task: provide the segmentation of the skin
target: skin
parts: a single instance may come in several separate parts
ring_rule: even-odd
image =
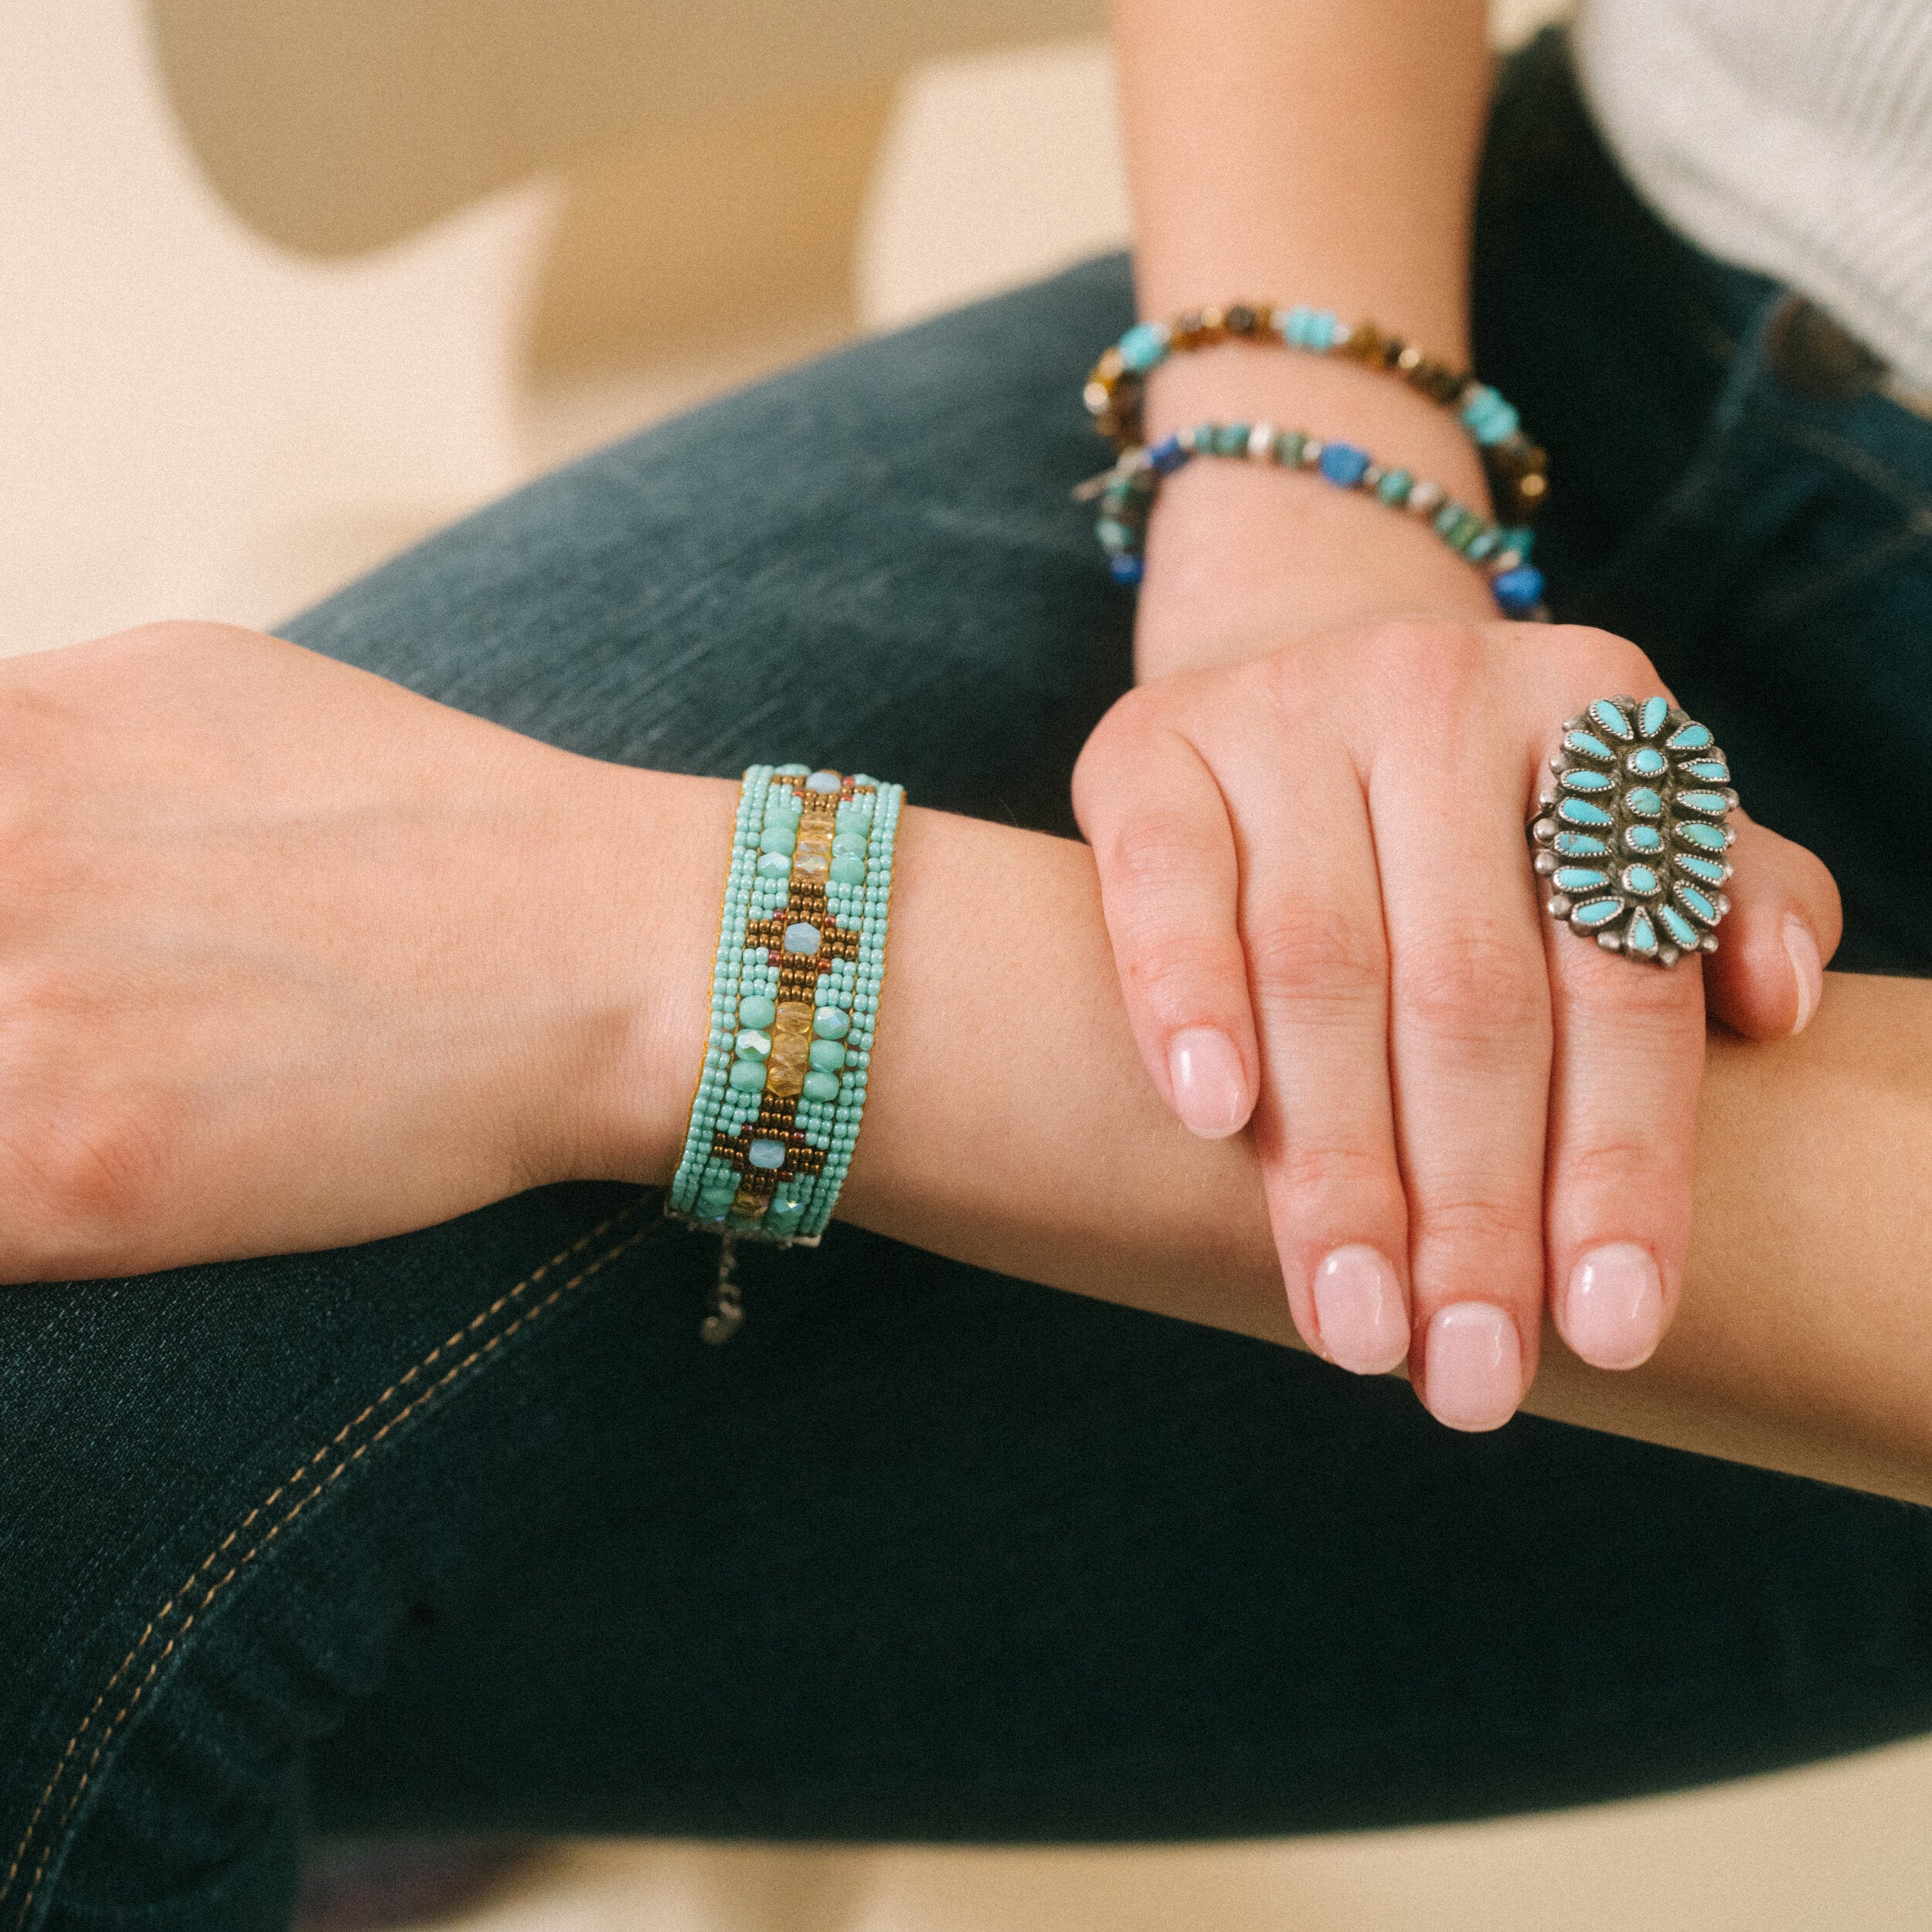
[[[1841,923],[1835,889],[1811,854],[1744,821],[1719,952],[1664,973],[1606,957],[1551,929],[1532,886],[1522,828],[1563,720],[1596,697],[1665,689],[1638,647],[1595,631],[1502,624],[1481,577],[1416,521],[1311,478],[1230,461],[1193,462],[1164,487],[1151,521],[1137,629],[1138,689],[1102,723],[1080,761],[1074,799],[1097,859],[1126,1011],[1155,1089],[1197,1134],[1252,1130],[1292,1314],[1308,1343],[1358,1371],[1383,1372],[1407,1356],[1423,1400],[1452,1427],[1497,1427],[1536,1376],[1543,1312],[1597,1366],[1627,1369],[1648,1358],[1680,1304],[1690,1235],[1699,1076],[1707,1012],[1754,1039],[1786,1038],[1811,1019]],[[1226,0],[1210,32],[1168,0],[1117,0],[1114,9],[1144,315],[1250,298],[1311,301],[1379,324],[1466,367],[1468,233],[1489,66],[1482,8],[1464,0],[1368,0],[1352,6]],[[1486,509],[1481,466],[1453,417],[1401,383],[1345,362],[1231,343],[1169,360],[1148,385],[1149,437],[1201,420],[1267,422],[1352,440]]]
[[[543,746],[278,640],[222,626],[175,624],[0,665],[0,848],[9,883],[0,968],[0,1279],[72,1278],[365,1240],[427,1224],[523,1187],[573,1176],[665,1182],[674,1168],[699,1059],[736,787],[596,763]],[[878,1062],[842,1212],[856,1223],[983,1266],[1285,1343],[1296,1338],[1262,1189],[1258,1131],[1207,1141],[1179,1127],[1143,1070],[1113,968],[1097,867],[1086,846],[913,808],[901,831]],[[1649,1362],[1628,1376],[1603,1376],[1552,1342],[1530,1406],[1590,1424],[1932,1502],[1932,984],[1835,977],[1804,1038],[1767,1048],[1716,1040],[1697,1121],[1698,1186],[1682,1318]]]

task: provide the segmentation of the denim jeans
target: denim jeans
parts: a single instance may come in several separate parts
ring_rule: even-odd
[[[1089,1841],[1279,1833],[1469,1817],[1669,1788],[1855,1748],[1932,1726],[1932,1536],[1907,1506],[1522,1417],[1488,1437],[1441,1430],[1405,1389],[1256,1342],[988,1275],[842,1227],[817,1251],[747,1258],[747,1329],[723,1349],[697,1338],[711,1244],[662,1223],[651,1191],[603,1184],[550,1187],[413,1235],[336,1252],[7,1292],[0,1306],[0,1927],[218,1932],[284,1921],[306,1830],[470,1828],[869,1839]],[[917,801],[1068,832],[1070,760],[1129,673],[1130,602],[1107,580],[1066,488],[1096,465],[1077,400],[1085,365],[1130,315],[1128,267],[1115,258],[794,372],[577,464],[432,541],[295,623],[291,634],[451,702],[596,757],[715,774],[794,753],[903,778]],[[1550,445],[1559,486],[1544,547],[1559,610],[1629,631],[1727,747],[1751,806],[1839,869],[1857,963],[1923,972],[1932,961],[1932,427],[1873,396],[1805,401],[1766,347],[1781,291],[1700,258],[1638,209],[1602,156],[1546,43],[1505,76],[1483,179],[1477,272],[1480,360]]]

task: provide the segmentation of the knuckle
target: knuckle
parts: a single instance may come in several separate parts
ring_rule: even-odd
[[[1381,682],[1430,704],[1458,705],[1470,699],[1484,679],[1492,661],[1491,647],[1478,625],[1451,620],[1410,618],[1386,621],[1373,626],[1366,646]]]
[[[1663,1131],[1643,1131],[1626,1128],[1621,1130],[1597,1129],[1573,1135],[1560,1151],[1556,1165],[1558,1185],[1594,1190],[1603,1186],[1615,1189],[1621,1203],[1641,1200],[1652,1203],[1675,1191],[1688,1190],[1690,1169],[1683,1151]]]
[[[1277,1188],[1302,1199],[1345,1195],[1357,1199],[1375,1192],[1393,1196],[1398,1191],[1390,1150],[1364,1145],[1333,1144],[1300,1144],[1291,1137],[1274,1155],[1270,1163]]]
[[[1585,625],[1556,625],[1545,648],[1553,645],[1556,653],[1571,662],[1578,673],[1591,682],[1591,696],[1610,696],[1615,690],[1630,689],[1636,695],[1661,682],[1645,653],[1629,639],[1600,628]]]
[[[1546,1048],[1550,1025],[1547,972],[1543,954],[1532,941],[1484,921],[1454,932],[1426,937],[1398,951],[1393,989],[1397,1015],[1430,1038],[1446,1043]]]
[[[1414,1226],[1418,1242],[1472,1248],[1485,1253],[1501,1253],[1541,1239],[1540,1201],[1512,1201],[1492,1192],[1452,1190],[1434,1194],[1424,1190],[1413,1205]]]
[[[98,1252],[114,1233],[137,1224],[155,1199],[166,1162],[168,1138],[155,1110],[131,1097],[107,1101],[97,1097],[43,1106],[30,1138],[18,1138],[12,1155],[25,1223],[37,1234],[37,1245],[50,1257]]]
[[[1325,905],[1298,904],[1270,910],[1247,936],[1247,961],[1257,998],[1271,1010],[1311,1005],[1352,1008],[1382,999],[1386,965],[1380,934]]]

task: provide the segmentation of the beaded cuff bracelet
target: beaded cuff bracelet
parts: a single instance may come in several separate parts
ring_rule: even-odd
[[[1482,455],[1494,498],[1510,522],[1531,521],[1547,493],[1547,457],[1522,433],[1519,413],[1496,390],[1366,321],[1344,322],[1331,311],[1301,306],[1283,309],[1266,302],[1240,303],[1189,312],[1172,321],[1139,323],[1100,356],[1084,386],[1085,403],[1097,430],[1123,451],[1141,444],[1145,379],[1170,355],[1235,340],[1287,346],[1315,353],[1338,355],[1397,375],[1431,400],[1452,410]]]
[[[1199,455],[1233,457],[1312,471],[1338,488],[1362,492],[1390,507],[1424,519],[1448,546],[1484,572],[1499,609],[1510,618],[1545,621],[1543,577],[1528,561],[1533,535],[1527,527],[1509,528],[1447,498],[1440,487],[1398,468],[1386,468],[1359,447],[1267,425],[1201,423],[1145,448],[1128,451],[1112,469],[1080,486],[1073,493],[1078,500],[1099,499],[1096,533],[1116,581],[1131,586],[1141,582],[1145,527],[1162,480]]]
[[[667,1211],[698,1227],[779,1244],[815,1243],[832,1215],[860,1128],[883,968],[893,845],[903,788],[866,777],[789,764],[751,767],[743,776],[714,972],[709,1040]]]

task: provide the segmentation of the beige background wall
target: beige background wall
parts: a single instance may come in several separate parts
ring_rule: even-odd
[[[1083,0],[679,5],[629,0],[0,0],[0,650],[44,647],[159,614],[192,613],[264,624],[549,462],[817,347],[1007,284],[1123,238],[1127,221],[1104,51],[1089,33],[1097,9]],[[1268,1845],[1097,1853],[824,1852],[620,1845],[563,1851],[467,1923],[498,1932],[943,1932],[1365,1931],[1757,1932],[1932,1924],[1932,1746],[1920,1746],[1682,1798],[1489,1826]]]

